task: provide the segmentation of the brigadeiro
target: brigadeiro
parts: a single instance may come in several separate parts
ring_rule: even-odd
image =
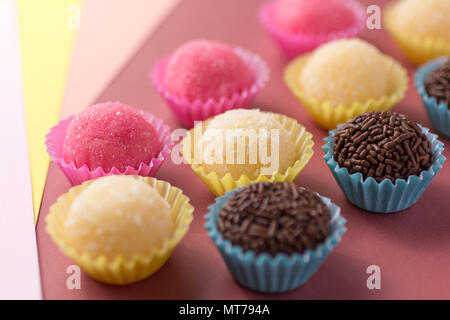
[[[313,249],[328,236],[330,228],[330,213],[328,209],[317,195],[306,189],[298,187],[294,184],[282,183],[258,183],[237,192],[227,201],[220,212],[218,224],[219,230],[225,239],[229,240],[232,244],[241,246],[243,251],[252,250],[257,254],[265,252],[275,255],[281,252],[288,254],[296,252],[302,253],[308,249]]]
[[[124,104],[116,102],[107,102],[92,106],[80,113],[62,122],[51,130],[47,137],[47,147],[52,160],[56,162],[70,180],[73,185],[105,175],[116,174],[132,174],[146,176],[152,176],[168,155],[173,145],[171,141],[170,130],[160,119]]]
[[[437,140],[437,136],[429,133],[427,129],[413,122],[403,115],[398,113],[385,111],[373,111],[358,116],[330,132],[331,136],[326,139],[327,143],[324,149],[326,153],[325,158],[337,181],[350,201],[360,207],[377,212],[391,212],[403,210],[415,203],[431,180],[441,167],[445,159],[441,154],[444,146]],[[405,197],[405,193],[411,196]]]
[[[269,69],[259,56],[245,50],[233,47],[217,41],[203,40],[195,40],[186,43],[177,48],[171,55],[163,59],[157,64],[152,73],[153,84],[164,98],[180,122],[191,128],[196,120],[201,121],[230,109],[248,107],[255,96],[268,80]]]
[[[427,78],[425,83],[427,92],[430,96],[436,99],[437,104],[445,104],[449,109],[450,103],[450,60],[447,58],[445,62],[440,66],[429,74]]]
[[[340,209],[329,200],[307,189],[288,182],[258,182],[229,192],[224,196],[216,199],[216,203],[209,208],[210,212],[206,226],[211,237],[220,251],[232,274],[239,283],[252,289],[265,292],[280,292],[293,289],[305,283],[317,269],[338,242],[345,231],[345,220],[339,214]]]
[[[350,174],[357,172],[361,172],[364,180],[372,176],[378,183],[387,178],[393,182],[399,178],[406,180],[410,175],[418,175],[423,171],[430,168],[433,158],[430,142],[417,124],[410,121],[404,115],[393,112],[370,112],[359,116],[348,122],[336,131],[334,147],[334,160],[338,162],[339,166],[347,168]]]
[[[415,76],[415,84],[424,104],[429,118],[433,126],[443,135],[450,139],[450,60],[447,56],[433,61],[419,68]]]

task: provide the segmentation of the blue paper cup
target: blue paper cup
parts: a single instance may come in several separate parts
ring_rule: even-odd
[[[415,75],[415,84],[419,94],[421,97],[426,109],[429,118],[434,128],[441,134],[447,138],[450,138],[450,111],[445,103],[438,104],[435,98],[428,95],[425,88],[425,82],[428,75],[447,61],[450,57],[443,57],[432,61],[424,65],[418,69]]]
[[[217,226],[220,211],[224,204],[235,192],[243,187],[225,193],[222,197],[217,197],[214,204],[209,207],[209,213],[205,217],[207,221],[205,225],[208,231],[210,237],[220,252],[232,276],[242,285],[253,290],[266,293],[276,293],[288,291],[297,288],[307,282],[308,280],[316,271],[329,254],[339,242],[343,233],[346,231],[345,225],[346,221],[340,214],[340,208],[336,205],[332,203],[330,199],[319,195],[322,200],[329,209],[331,216],[330,234],[323,243],[319,244],[314,250],[308,250],[301,254],[297,253],[290,255],[284,253],[280,253],[274,256],[265,253],[257,255],[251,250],[244,252],[240,246],[232,245],[231,242],[223,238]]]
[[[429,169],[421,172],[419,176],[411,175],[407,180],[403,179],[396,179],[394,184],[390,179],[385,179],[378,183],[374,178],[370,177],[363,181],[363,177],[361,173],[350,174],[346,168],[339,167],[333,156],[334,146],[334,134],[337,129],[330,131],[330,136],[324,139],[326,144],[322,147],[325,153],[324,158],[328,165],[335,179],[349,201],[356,206],[366,210],[378,213],[391,213],[403,210],[413,205],[420,197],[433,178],[438,173],[446,159],[442,154],[444,148],[443,143],[439,141],[437,135],[430,133],[428,128],[419,126],[426,135],[432,144],[433,162]]]

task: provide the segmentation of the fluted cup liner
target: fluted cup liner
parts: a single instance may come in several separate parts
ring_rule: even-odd
[[[417,65],[419,65],[435,59],[439,57],[450,55],[450,42],[442,39],[436,39],[429,37],[424,37],[411,33],[406,33],[396,28],[395,23],[394,4],[386,7],[384,14],[384,21],[387,30],[411,62]],[[416,23],[423,23],[419,21]]]
[[[425,83],[426,79],[431,72],[443,64],[450,59],[450,57],[445,57],[435,60],[431,61],[427,64],[423,66],[418,69],[415,75],[415,84],[419,94],[421,97],[427,112],[429,118],[434,128],[441,134],[446,138],[450,139],[450,111],[447,105],[443,103],[438,104],[435,98],[428,95],[425,88]]]
[[[280,253],[274,256],[264,253],[257,255],[251,250],[244,252],[240,246],[236,245],[232,245],[230,241],[223,238],[218,228],[219,213],[225,202],[238,190],[233,190],[228,192],[223,196],[216,198],[215,203],[209,207],[209,212],[206,216],[207,221],[205,226],[208,231],[209,236],[217,247],[230,272],[237,282],[243,286],[259,292],[270,293],[276,293],[288,291],[297,288],[306,283],[317,270],[338,243],[346,230],[345,225],[346,221],[340,214],[340,208],[336,205],[332,203],[330,199],[319,195],[322,200],[330,211],[331,217],[330,233],[323,243],[318,244],[316,248],[312,250],[308,250],[303,253],[295,253],[291,255]]]
[[[189,226],[193,219],[193,208],[188,199],[179,188],[173,187],[167,182],[148,177],[136,176],[136,179],[143,181],[156,189],[161,196],[168,202],[171,207],[171,216],[175,226],[173,233],[169,238],[165,240],[161,247],[155,247],[144,253],[136,253],[129,259],[119,255],[112,260],[107,259],[104,255],[93,257],[86,253],[80,252],[66,243],[65,228],[64,224],[71,206],[76,197],[87,187],[94,181],[87,181],[82,184],[71,188],[69,191],[58,198],[57,202],[50,207],[50,211],[46,218],[46,229],[52,239],[64,254],[68,257],[90,276],[101,282],[117,285],[124,285],[139,281],[149,276],[162,267],[188,230]]]
[[[349,105],[342,104],[335,106],[329,101],[320,102],[317,98],[309,96],[299,88],[299,78],[303,68],[312,54],[307,54],[299,57],[291,62],[286,68],[284,74],[284,81],[297,99],[299,100],[301,104],[317,123],[323,128],[329,130],[336,128],[338,124],[343,123],[363,113],[370,111],[385,111],[389,110],[403,98],[408,86],[408,78],[406,70],[400,64],[390,57],[384,56],[392,66],[389,86],[389,93],[377,98],[370,98],[363,102],[356,101]]]
[[[190,130],[188,135],[183,140],[183,158],[190,164],[192,169],[201,179],[211,191],[216,196],[222,195],[226,192],[234,189],[238,187],[247,185],[253,183],[265,181],[276,182],[282,182],[284,181],[291,182],[295,179],[311,158],[313,154],[313,147],[314,143],[312,139],[312,134],[306,131],[305,127],[299,124],[296,120],[280,114],[273,113],[272,115],[281,122],[283,127],[287,130],[292,137],[295,137],[295,146],[294,148],[297,152],[297,160],[284,172],[276,172],[271,175],[266,175],[260,174],[256,179],[252,179],[245,175],[241,175],[238,179],[234,179],[229,172],[224,176],[220,176],[215,172],[206,172],[201,165],[193,163],[193,155],[189,153],[188,146],[192,144],[190,137],[194,137],[194,129]],[[207,127],[208,120],[203,123],[203,131]],[[191,153],[193,152],[193,148],[191,148]],[[282,156],[281,151],[279,156]]]
[[[264,4],[259,11],[259,17],[260,23],[267,32],[275,41],[279,46],[287,58],[291,59],[300,54],[310,51],[327,42],[339,39],[355,37],[362,31],[365,25],[366,17],[365,10],[359,2],[352,0],[345,0],[344,2],[353,13],[355,17],[355,22],[345,30],[337,31],[332,33],[315,35],[313,34],[292,34],[278,28],[276,24],[273,21],[272,17],[275,1],[270,1]]]
[[[193,127],[195,121],[201,121],[222,113],[232,109],[241,108],[246,108],[250,107],[251,103],[257,94],[265,85],[269,78],[270,71],[265,62],[257,55],[241,48],[234,48],[235,51],[253,71],[255,76],[255,80],[250,87],[234,93],[228,97],[224,96],[217,100],[212,98],[205,101],[198,99],[191,101],[177,97],[169,92],[164,85],[164,81],[165,69],[168,63],[170,56],[164,58],[156,64],[151,74],[152,83],[164,99],[180,123],[189,128]]]
[[[425,133],[432,145],[433,161],[429,169],[421,172],[419,176],[413,175],[409,176],[407,180],[403,179],[396,179],[394,184],[390,179],[385,179],[378,183],[374,178],[370,177],[364,180],[361,173],[350,174],[346,168],[340,167],[333,157],[334,145],[334,135],[336,130],[330,131],[329,137],[325,138],[325,145],[322,147],[325,153],[324,158],[335,179],[349,201],[356,206],[365,210],[380,213],[391,213],[400,211],[411,207],[421,196],[431,181],[441,169],[446,159],[442,154],[444,149],[443,143],[439,141],[437,136],[429,132],[429,129],[420,126],[424,135]]]
[[[72,185],[77,185],[85,181],[98,178],[103,176],[114,175],[129,175],[154,176],[167,157],[169,156],[174,144],[172,140],[170,128],[164,124],[162,120],[149,113],[143,113],[145,119],[151,123],[157,132],[159,142],[162,148],[159,154],[148,163],[141,162],[138,169],[128,166],[125,171],[121,171],[115,167],[107,172],[100,167],[92,170],[86,165],[77,168],[73,161],[67,163],[63,157],[63,146],[67,130],[74,117],[74,115],[62,121],[56,126],[52,127],[46,138],[47,151],[50,156],[51,161],[56,163],[66,176]]]

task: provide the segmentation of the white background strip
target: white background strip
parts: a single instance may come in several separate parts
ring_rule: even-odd
[[[14,0],[1,0],[0,5],[0,71],[0,173],[0,299],[41,299],[40,276],[35,233],[30,174],[29,169],[22,85],[22,78],[19,51],[17,12]]]

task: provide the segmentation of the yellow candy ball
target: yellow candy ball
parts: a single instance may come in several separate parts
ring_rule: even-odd
[[[391,63],[388,63],[384,56],[373,46],[366,42],[358,39],[345,39],[331,42],[322,46],[313,52],[305,64],[299,76],[299,85],[301,90],[310,98],[315,98],[320,102],[330,101],[334,107],[340,104],[350,107],[353,103],[358,101],[362,103],[371,98],[378,99],[387,93],[389,84]]]
[[[80,253],[88,253],[92,259],[104,254],[109,259],[114,259],[118,254],[130,259],[135,254],[141,254],[146,253],[153,248],[161,246],[164,240],[171,236],[174,227],[170,213],[171,208],[166,200],[153,188],[144,182],[132,176],[120,175],[113,175],[96,180],[82,191],[73,202],[65,222],[66,238],[68,244]]]
[[[275,172],[284,172],[296,162],[295,142],[288,131],[284,128],[279,120],[275,118],[273,114],[257,110],[235,109],[217,116],[209,122],[204,130],[200,143],[196,143],[194,147],[196,156],[201,154],[203,158],[196,158],[201,164],[206,173],[216,172],[220,178],[229,173],[235,179],[239,179],[241,175],[245,175],[252,179],[256,179],[260,174],[271,175]]]
[[[393,21],[394,25],[401,31],[407,34],[415,35],[423,37],[430,37],[436,39],[441,39],[445,41],[450,41],[450,0],[403,0],[395,5],[394,10],[395,18]]]

